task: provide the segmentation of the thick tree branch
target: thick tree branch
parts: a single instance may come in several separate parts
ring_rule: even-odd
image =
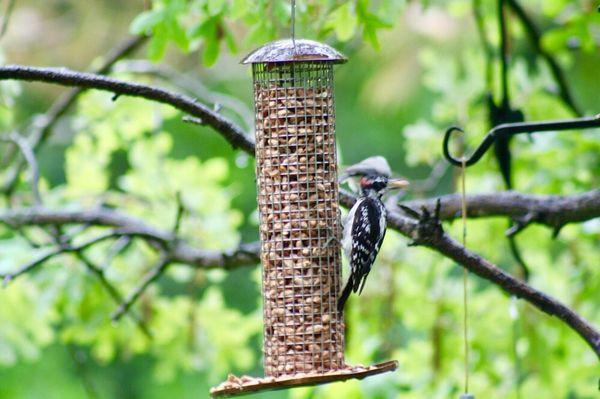
[[[16,80],[37,81],[68,86],[80,87],[86,89],[95,89],[112,92],[117,97],[121,95],[145,98],[149,100],[170,105],[200,119],[207,125],[219,132],[232,146],[254,154],[254,141],[240,127],[230,120],[217,112],[198,102],[193,98],[163,89],[141,84],[128,82],[91,73],[78,72],[62,68],[41,68],[15,65],[0,67],[0,80],[12,79]]]
[[[471,218],[494,217],[506,216],[512,218],[518,228],[513,227],[514,234],[530,224],[541,224],[556,230],[570,223],[578,223],[600,217],[600,190],[593,190],[588,192],[568,196],[556,195],[540,195],[526,194],[510,191],[487,194],[475,194],[467,196],[467,216]],[[450,221],[461,217],[461,198],[459,194],[451,194],[440,197],[441,203],[440,219]],[[424,206],[432,210],[437,199],[428,199],[403,202],[404,205],[414,209],[419,209]]]
[[[510,294],[525,300],[549,315],[557,317],[566,323],[582,337],[600,358],[600,334],[590,323],[567,306],[554,298],[534,288],[523,281],[514,277],[485,259],[465,248],[445,233],[428,240],[424,245],[440,253],[462,265],[475,274],[494,283]]]
[[[142,74],[154,77],[169,83],[178,89],[182,90],[189,95],[198,97],[204,102],[208,104],[212,104],[214,109],[222,106],[234,112],[244,123],[245,128],[248,129],[253,126],[254,118],[254,112],[245,102],[236,97],[216,91],[211,90],[202,83],[196,76],[192,76],[174,69],[166,65],[158,64],[145,60],[127,60],[119,63],[114,70],[116,72],[126,72],[132,74]]]

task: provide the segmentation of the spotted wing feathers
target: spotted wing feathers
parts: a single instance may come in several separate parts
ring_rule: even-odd
[[[338,302],[338,309],[343,309],[344,304],[351,291],[361,293],[368,275],[379,251],[385,234],[385,209],[382,203],[376,199],[368,197],[360,199],[355,206],[353,216],[353,220],[348,220],[347,223],[352,223],[351,238],[352,236],[351,245],[349,253],[351,274],[347,283]]]

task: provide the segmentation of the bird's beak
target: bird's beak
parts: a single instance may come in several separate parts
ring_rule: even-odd
[[[407,187],[410,183],[406,180],[402,179],[390,179],[388,183],[388,188],[393,189],[399,189]]]

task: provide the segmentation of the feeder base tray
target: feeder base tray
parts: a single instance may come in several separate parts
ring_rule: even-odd
[[[228,397],[242,395],[269,390],[277,390],[305,386],[310,386],[351,379],[362,379],[374,375],[393,371],[397,369],[398,365],[398,361],[390,361],[370,366],[346,366],[346,368],[318,374],[313,374],[303,373],[275,378],[276,377],[266,377],[258,378],[246,376],[238,377],[230,375],[227,380],[218,386],[211,389],[210,393],[212,397]]]

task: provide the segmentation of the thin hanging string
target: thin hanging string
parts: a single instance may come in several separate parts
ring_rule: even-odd
[[[463,268],[463,332],[464,354],[464,392],[469,393],[469,367],[468,318],[468,269]],[[466,247],[467,223],[466,185],[466,159],[463,155],[461,159],[461,200],[462,232],[462,243],[464,247]]]
[[[296,47],[295,42],[295,0],[291,0],[291,35],[292,43],[294,48]]]

